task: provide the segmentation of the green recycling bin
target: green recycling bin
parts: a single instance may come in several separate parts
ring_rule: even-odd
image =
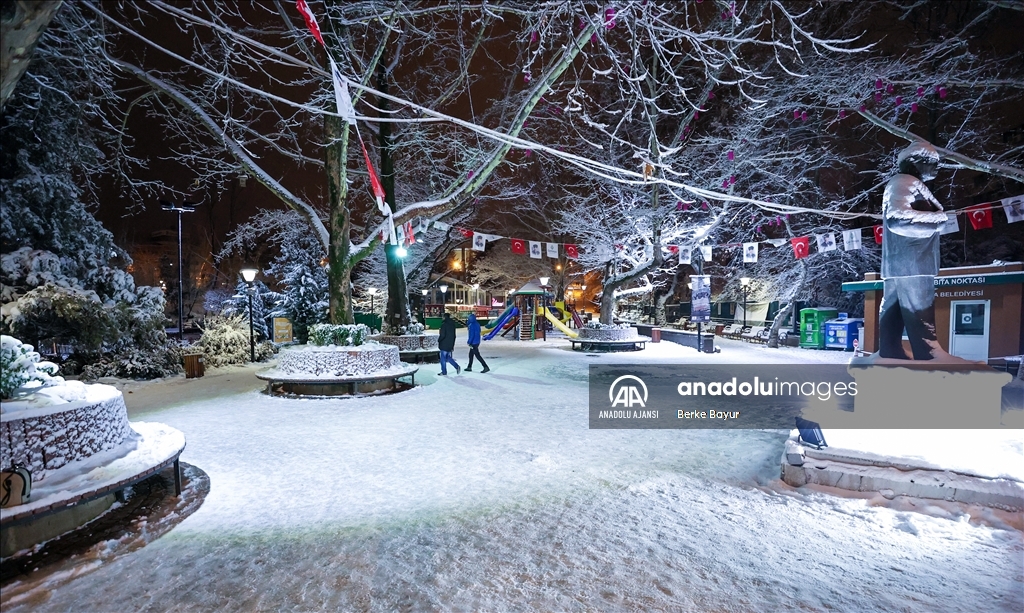
[[[834,308],[805,308],[800,311],[800,347],[806,348],[825,349],[825,322],[838,316],[838,310]]]

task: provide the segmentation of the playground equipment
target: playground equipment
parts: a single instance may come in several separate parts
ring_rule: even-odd
[[[574,324],[577,328],[581,328],[585,325],[577,311],[574,307],[570,305],[566,305],[566,309],[570,314],[573,320]]]
[[[554,327],[570,338],[577,338],[578,333],[568,328],[558,319],[551,312],[555,309],[550,308],[540,307],[546,319],[552,323]]]
[[[507,331],[518,321],[519,309],[513,305],[510,305],[498,318],[494,327],[487,330],[483,340],[491,340],[496,334],[504,329]]]

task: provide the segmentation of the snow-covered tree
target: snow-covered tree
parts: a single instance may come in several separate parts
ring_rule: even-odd
[[[269,320],[282,298],[281,294],[273,291],[259,279],[252,283],[252,321],[254,334],[257,341],[272,340],[269,324]],[[235,293],[221,305],[221,315],[228,318],[237,317],[243,318],[248,326],[249,319],[250,291],[249,285],[243,280],[239,280],[235,287]]]

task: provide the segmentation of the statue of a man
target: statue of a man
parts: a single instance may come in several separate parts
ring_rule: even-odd
[[[934,308],[934,278],[939,272],[939,231],[948,219],[943,209],[924,182],[936,178],[939,156],[933,145],[917,141],[898,155],[899,172],[886,185],[883,197],[883,229],[881,273],[883,280],[883,295],[879,325],[879,356],[883,358],[909,359],[902,344],[902,336],[905,328],[915,360],[928,360],[945,355],[936,338]]]

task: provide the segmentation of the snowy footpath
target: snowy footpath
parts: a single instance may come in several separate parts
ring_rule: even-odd
[[[722,353],[710,357],[669,343],[651,344],[641,353],[593,356],[571,351],[566,340],[526,342],[495,340],[481,346],[492,372],[436,377],[437,365],[422,365],[415,390],[389,396],[324,400],[272,398],[264,395],[252,368],[220,369],[198,380],[174,379],[125,387],[130,419],[163,422],[185,433],[188,445],[181,459],[208,473],[211,489],[201,508],[168,533],[144,547],[76,573],[32,576],[19,582],[16,598],[2,597],[3,611],[478,611],[1024,611],[1024,545],[1019,520],[975,507],[892,505],[880,497],[844,497],[805,488],[795,490],[778,482],[779,459],[788,431],[588,430],[587,367],[590,363],[663,362],[795,363],[845,360],[849,354],[766,348],[726,341]],[[460,338],[457,360],[465,367],[465,338]]]

